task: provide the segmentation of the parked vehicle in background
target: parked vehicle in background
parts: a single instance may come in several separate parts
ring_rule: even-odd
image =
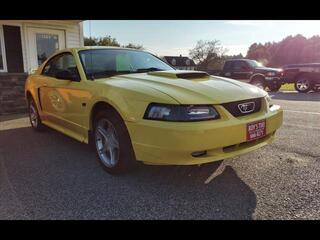
[[[216,71],[214,72],[208,71],[209,74],[217,75],[238,80],[250,83],[264,89],[267,87],[272,91],[277,91],[281,88],[283,72],[282,69],[276,68],[271,68],[263,66],[262,64],[254,60],[248,59],[230,59],[232,60],[227,60],[224,64],[222,71],[218,72]]]
[[[309,63],[307,64],[294,64],[286,65],[283,67],[284,73],[283,71],[284,76],[283,79],[285,83],[294,83],[294,84],[296,91],[303,93],[306,93],[312,90],[317,91],[315,92],[320,92],[320,63]]]

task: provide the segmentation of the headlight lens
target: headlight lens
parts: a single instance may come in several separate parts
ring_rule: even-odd
[[[280,76],[284,76],[284,72],[282,68],[279,72]]]
[[[269,108],[272,107],[273,103],[272,105],[272,100],[270,96],[268,95],[264,98],[266,99],[267,105]]]
[[[198,121],[218,119],[220,117],[218,113],[213,106],[203,105],[172,105],[166,104],[150,103],[144,115],[144,119],[156,120],[169,121],[174,121],[178,122],[183,121],[183,122],[188,121]]]

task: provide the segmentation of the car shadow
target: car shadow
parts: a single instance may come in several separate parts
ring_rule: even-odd
[[[24,216],[29,219],[252,219],[257,203],[256,196],[252,189],[239,177],[233,167],[228,165],[221,161],[199,166],[156,166],[139,164],[132,172],[122,175],[113,176],[106,173],[100,166],[96,160],[96,156],[92,148],[53,130],[48,129],[44,132],[39,133],[35,132],[29,127],[5,130],[0,131],[0,172],[3,178],[0,183],[0,188],[10,191],[0,197],[0,205],[5,209],[15,209],[0,214],[1,219],[15,218],[20,220]],[[217,171],[220,173],[207,184],[204,183],[212,173]]]
[[[165,209],[161,212],[161,218],[180,219],[252,219],[252,215],[256,207],[256,195],[248,185],[241,180],[231,165],[224,165],[223,161],[200,165],[198,166],[140,166],[139,169],[127,176],[131,183],[140,183],[147,180],[146,186],[148,186],[146,190],[159,189],[153,192],[157,198],[165,200],[172,204],[167,204]],[[209,176],[220,168],[224,169],[208,183],[205,183]],[[158,186],[163,186],[160,190]]]
[[[316,92],[303,93],[293,92],[269,92],[269,95],[274,99],[282,100],[301,101],[320,101],[320,93]]]

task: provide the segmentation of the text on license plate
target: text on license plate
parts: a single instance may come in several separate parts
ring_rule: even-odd
[[[260,121],[249,123],[247,125],[247,141],[249,141],[257,139],[265,136],[266,134],[266,120],[262,120]]]

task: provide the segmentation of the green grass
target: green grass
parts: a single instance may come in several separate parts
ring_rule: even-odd
[[[294,91],[295,90],[294,85],[295,84],[286,84],[282,85],[282,87],[280,88],[280,92],[281,90],[288,91]]]

